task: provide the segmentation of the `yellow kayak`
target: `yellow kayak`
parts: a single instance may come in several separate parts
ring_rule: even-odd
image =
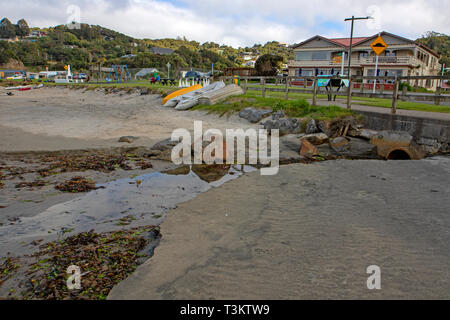
[[[195,91],[202,88],[202,85],[198,84],[187,88],[184,88],[175,92],[172,93],[163,99],[162,103],[163,105],[167,103],[167,101],[168,101],[181,95],[183,95],[190,92]]]

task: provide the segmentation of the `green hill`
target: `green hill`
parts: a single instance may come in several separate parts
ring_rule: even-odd
[[[285,62],[292,58],[292,50],[285,47],[279,46],[278,42],[270,42],[265,45],[256,45],[251,48],[235,48],[210,42],[202,44],[182,38],[172,39],[137,39],[100,26],[81,24],[81,29],[71,29],[63,25],[44,29],[32,28],[31,31],[39,31],[46,32],[47,36],[39,38],[30,38],[23,35],[25,31],[21,31],[21,39],[15,42],[0,41],[0,65],[4,64],[13,59],[22,62],[29,70],[41,70],[47,66],[51,69],[61,69],[64,65],[69,64],[76,70],[88,71],[91,64],[100,64],[107,66],[114,64],[127,64],[129,68],[155,67],[164,69],[169,61],[175,69],[190,68],[210,69],[213,62],[217,71],[229,67],[239,67],[245,62],[238,53],[250,52],[256,55],[260,55],[270,52],[279,53]],[[4,18],[0,24],[0,38],[13,38],[19,34],[19,28]],[[173,48],[174,53],[170,55],[157,55],[152,53],[151,47]],[[26,22],[21,19],[21,25],[25,26]]]

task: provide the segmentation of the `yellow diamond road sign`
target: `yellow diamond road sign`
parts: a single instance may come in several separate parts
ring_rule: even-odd
[[[374,52],[378,55],[379,55],[383,52],[388,48],[388,46],[385,42],[381,36],[377,36],[379,37],[370,45]]]

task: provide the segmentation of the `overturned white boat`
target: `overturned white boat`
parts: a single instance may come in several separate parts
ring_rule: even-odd
[[[204,94],[216,91],[221,89],[225,87],[225,83],[222,81],[216,82],[212,84],[202,88],[177,97],[172,99],[167,102],[164,106],[169,107],[175,107],[176,110],[187,110],[197,105],[199,100]]]

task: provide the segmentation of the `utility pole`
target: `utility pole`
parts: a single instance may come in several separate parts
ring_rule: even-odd
[[[349,49],[348,60],[348,73],[349,85],[347,101],[347,108],[351,109],[351,98],[352,84],[353,86],[351,79],[351,60],[352,52],[353,40],[354,22],[357,20],[367,20],[372,18],[370,16],[366,17],[358,17],[352,16],[351,18],[347,18],[343,21],[351,21],[351,31]]]

